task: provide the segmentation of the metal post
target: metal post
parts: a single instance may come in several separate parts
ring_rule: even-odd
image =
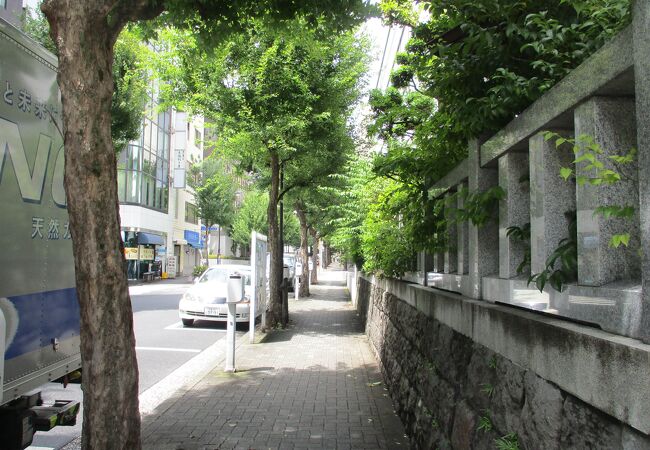
[[[294,290],[295,300],[299,300],[300,277],[296,274],[294,278]]]
[[[238,274],[232,274],[228,280],[227,299],[228,312],[227,323],[226,350],[226,355],[225,372],[236,372],[235,361],[235,340],[236,318],[236,313],[237,303],[243,300],[244,296],[244,280],[242,276]]]
[[[226,342],[226,355],[225,372],[236,372],[235,363],[235,339],[236,317],[236,303],[228,303],[227,331]]]

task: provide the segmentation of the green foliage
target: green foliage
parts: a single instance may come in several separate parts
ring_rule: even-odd
[[[111,127],[113,144],[117,152],[123,150],[129,142],[136,139],[140,136],[146,103],[149,97],[150,81],[148,70],[148,65],[152,52],[142,40],[138,28],[133,26],[124,29],[120,35],[114,47],[113,77],[114,89],[111,107]]]
[[[577,183],[580,186],[588,185],[596,187],[615,184],[623,180],[634,181],[634,175],[628,173],[628,166],[636,160],[636,149],[632,149],[626,153],[621,152],[605,157],[603,148],[590,135],[582,135],[575,139],[563,137],[557,133],[545,132],[544,136],[545,140],[554,140],[557,149],[570,146],[575,157],[571,164],[581,167],[579,175],[573,167],[561,167],[559,175],[565,180]],[[555,290],[561,291],[563,285],[577,277],[577,236],[576,215],[575,210],[565,213],[569,227],[569,237],[561,240],[558,247],[551,254],[545,263],[545,269],[538,274],[533,274],[529,279],[529,283],[533,282],[541,292],[548,281]],[[621,205],[611,204],[598,206],[594,211],[594,215],[599,215],[606,219],[621,219],[630,220],[635,216],[635,208],[630,205]],[[626,232],[612,235],[609,243],[609,247],[616,248],[622,245],[627,247],[630,242],[630,232]]]
[[[495,439],[495,445],[498,450],[520,450],[517,433],[511,432],[499,438]]]
[[[398,62],[409,69],[418,81],[420,91],[440,102],[439,111],[451,119],[453,130],[466,138],[472,138],[486,132],[493,132],[501,127],[584,60],[630,21],[630,0],[539,0],[533,1],[511,0],[496,2],[489,0],[438,0],[422,2],[430,15],[429,19],[413,28],[413,35]],[[394,0],[380,2],[388,12],[395,11]]]
[[[114,46],[113,75],[114,88],[111,107],[111,133],[114,147],[117,153],[123,150],[129,141],[139,138],[151,81],[148,71],[148,65],[151,58],[152,52],[143,41],[140,29],[133,24],[123,30]],[[56,55],[57,49],[49,34],[50,29],[49,24],[40,9],[40,4],[35,8],[26,7],[22,19],[22,29],[26,34]]]
[[[404,0],[383,0],[379,3],[386,21],[412,27],[413,33],[404,53],[397,56],[398,67],[391,76],[392,86],[384,91],[372,91],[369,100],[374,120],[368,128],[369,135],[383,139],[385,152],[374,159],[374,173],[399,183],[392,190],[400,195],[400,201],[393,201],[389,217],[399,217],[400,227],[395,227],[390,253],[402,263],[386,266],[389,272],[400,273],[411,265],[402,252],[408,247],[433,252],[447,247],[445,230],[456,222],[469,221],[480,227],[492,218],[503,192],[497,188],[481,193],[457,193],[466,197],[464,207],[458,210],[443,200],[430,200],[423,194],[466,156],[468,140],[486,136],[502,127],[591,54],[629,22],[629,0],[543,0],[539,1],[443,0],[419,2],[430,18],[417,24],[417,13],[412,2]],[[517,270],[523,272],[530,258],[527,254]],[[512,238],[524,237],[524,229],[519,235],[513,230]],[[377,226],[376,233],[390,227]]]
[[[234,205],[236,185],[233,179],[226,171],[222,161],[212,157],[190,167],[188,179],[188,184],[194,191],[194,198],[199,217],[208,231],[213,224],[218,224],[222,227],[229,227],[232,223],[234,212]]]
[[[493,425],[490,417],[488,412],[486,411],[484,415],[479,418],[479,423],[477,429],[479,431],[489,432],[493,429]]]
[[[27,6],[25,8],[21,20],[22,24],[21,27],[23,32],[39,43],[49,51],[55,55],[58,53],[56,47],[49,34],[50,28],[47,20],[40,9],[40,3],[34,8]]]
[[[242,205],[236,212],[233,221],[231,229],[231,238],[241,246],[246,248],[250,246],[252,230],[268,236],[268,223],[267,218],[268,198],[268,194],[260,191],[252,190],[245,193]]]
[[[202,265],[198,265],[194,267],[192,273],[193,277],[198,277],[202,275],[208,268],[208,266]]]
[[[475,226],[480,227],[496,217],[496,213],[498,209],[499,202],[505,198],[506,193],[501,187],[496,186],[484,191],[470,193],[467,189],[460,190],[455,194],[463,199],[463,208],[458,209],[458,222],[469,221]]]
[[[329,238],[331,246],[339,251],[346,260],[354,262],[360,269],[363,265],[364,257],[362,246],[363,222],[368,212],[369,206],[375,199],[373,190],[376,182],[372,182],[371,163],[365,158],[358,156],[346,164],[343,173],[338,177],[343,184],[334,191],[334,197],[327,209],[330,216],[328,225],[333,230]]]
[[[530,246],[531,232],[531,224],[528,222],[519,227],[517,226],[513,226],[506,228],[506,236],[513,240],[521,242],[524,247],[524,255],[523,259],[516,269],[518,275],[525,272],[526,268],[530,269],[531,263],[531,250]]]
[[[529,277],[528,284],[534,283],[538,290],[542,292],[547,282],[557,291],[561,291],[564,284],[571,281],[575,280],[577,276],[577,225],[576,210],[565,212],[565,216],[568,226],[568,233],[569,237],[563,239],[559,242],[558,246],[549,256],[545,262],[545,269],[541,272],[537,274],[533,274]]]
[[[491,369],[496,370],[497,366],[497,359],[496,355],[493,355],[490,359],[488,365]]]
[[[626,153],[618,152],[619,154],[609,155],[604,159],[604,151],[600,145],[596,143],[593,137],[588,135],[581,135],[577,139],[565,138],[556,133],[550,132],[544,132],[545,140],[555,139],[556,149],[566,144],[571,145],[575,158],[572,162],[574,166],[581,166],[580,175],[578,175],[572,167],[561,167],[560,176],[567,181],[573,175],[577,184],[581,186],[588,184],[592,186],[613,185],[623,180],[634,181],[634,175],[629,173],[627,166],[636,161],[637,151],[634,147]],[[617,218],[631,220],[635,214],[635,208],[630,205],[601,205],[595,209],[594,215],[600,215],[606,219]],[[613,235],[609,243],[610,247],[617,248],[621,245],[628,246],[631,234],[627,232]]]
[[[290,204],[285,201],[284,212],[283,228],[284,233],[283,236],[283,240],[285,245],[290,245],[294,247],[300,247],[300,225],[299,221],[291,207],[287,206]]]
[[[376,199],[370,206],[362,228],[362,249],[365,260],[363,267],[364,270],[388,277],[397,277],[414,268],[414,259],[416,252],[416,247],[409,229],[408,222],[405,222],[404,217],[397,213],[408,201],[408,197],[404,191],[398,190],[399,186],[396,182],[388,180],[380,183]]]
[[[489,397],[493,397],[492,396],[494,393],[494,387],[492,384],[488,383],[485,383],[481,384],[481,391]]]

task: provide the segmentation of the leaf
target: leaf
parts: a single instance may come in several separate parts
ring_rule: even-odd
[[[560,170],[560,175],[565,181],[573,174],[573,170],[570,168],[566,167],[562,167]]]
[[[610,247],[617,248],[622,244],[628,247],[629,245],[630,238],[630,234],[629,233],[625,233],[623,234],[617,234],[612,236],[610,240],[609,245]]]

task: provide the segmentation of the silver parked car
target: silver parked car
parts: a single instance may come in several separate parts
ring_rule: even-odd
[[[238,273],[244,277],[245,291],[245,300],[250,302],[251,290],[251,266],[237,265],[220,265],[206,270],[195,282],[182,297],[179,303],[179,315],[184,326],[192,326],[195,320],[226,322],[228,311],[226,301],[228,280],[231,274]],[[246,303],[236,305],[236,322],[249,322],[250,305]]]

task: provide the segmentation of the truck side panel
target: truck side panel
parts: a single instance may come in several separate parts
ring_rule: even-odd
[[[0,309],[7,323],[2,404],[44,383],[77,369],[80,365],[79,348],[79,313],[74,276],[74,266],[63,182],[64,159],[60,94],[56,81],[57,58],[4,21],[0,19]]]

